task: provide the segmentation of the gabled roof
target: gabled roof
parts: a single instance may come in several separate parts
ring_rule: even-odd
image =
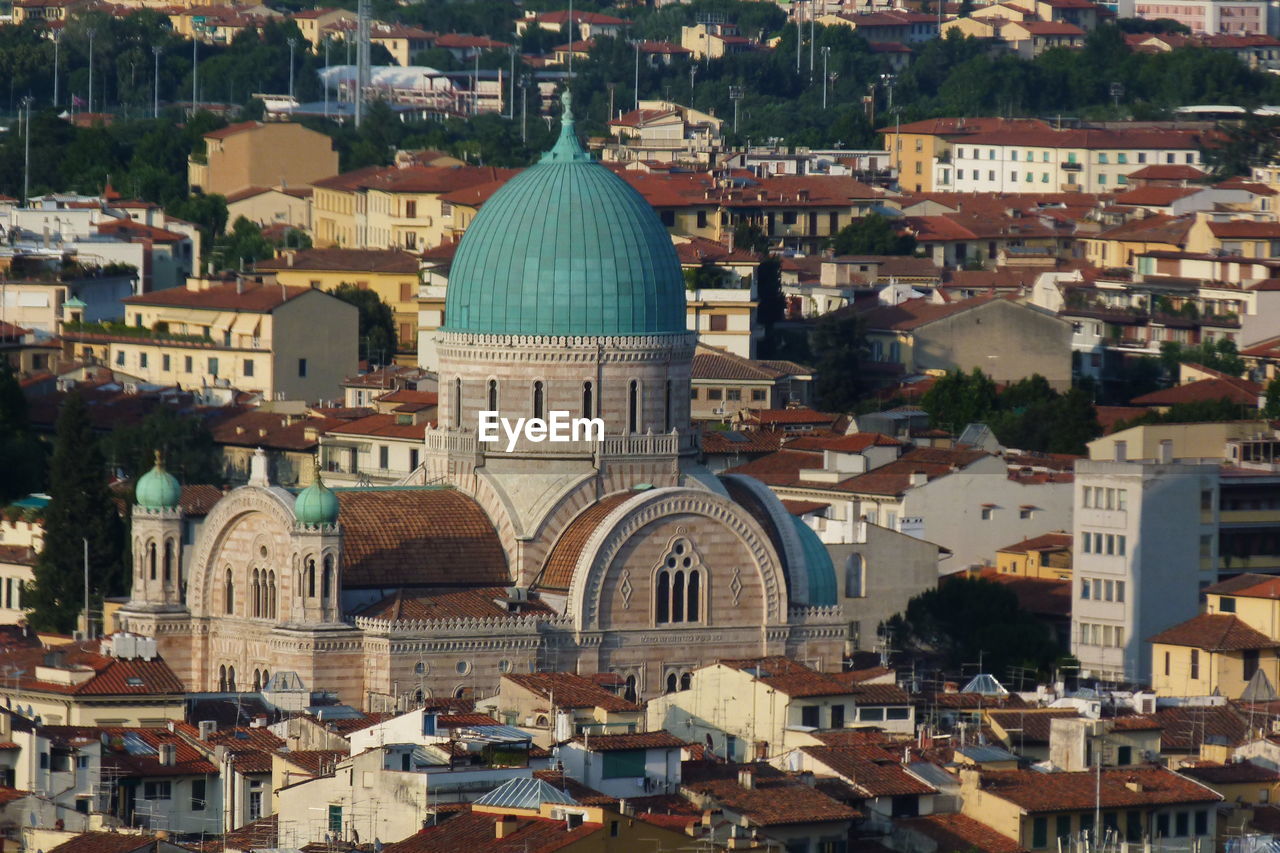
[[[310,287],[288,287],[280,285],[259,284],[251,281],[246,281],[241,284],[233,283],[214,285],[206,289],[195,290],[179,287],[128,297],[121,301],[128,305],[140,305],[174,307],[253,313],[270,313],[285,303],[311,291]]]
[[[722,349],[699,343],[696,348],[692,368],[692,379],[697,380],[735,380],[772,382],[789,375],[810,373],[810,369],[793,363],[790,370],[772,366],[770,363],[742,357]]]
[[[811,758],[845,779],[865,797],[922,796],[937,793],[937,789],[911,773],[902,763],[899,756],[874,743],[853,743],[840,746],[805,746],[801,749]]]
[[[1234,596],[1250,598],[1280,599],[1280,577],[1254,573],[1244,573],[1205,588],[1202,593]]]
[[[603,825],[596,823],[584,823],[570,829],[566,820],[522,816],[512,817],[501,813],[478,810],[466,805],[465,810],[441,823],[427,828],[402,840],[385,846],[384,853],[447,853],[495,851],[518,853],[549,853],[574,844],[602,831]],[[502,840],[497,842],[495,824],[505,819],[511,823]]]
[[[383,250],[377,249],[313,248],[296,251],[274,258],[257,262],[255,269],[262,271],[285,271],[289,270],[322,271],[343,271],[416,275],[418,271],[418,258],[409,252],[393,249]]]
[[[1071,549],[1073,542],[1072,534],[1063,532],[1052,532],[1023,540],[1017,543],[997,549],[997,553],[1025,554],[1033,551],[1066,550]]]
[[[1093,771],[1043,773],[1032,770],[985,772],[981,774],[981,789],[984,795],[996,797],[1015,804],[1031,814],[1091,810],[1100,802],[1102,809],[1137,808],[1179,804],[1208,804],[1220,802],[1222,795],[1160,766],[1136,766],[1101,770],[1100,776]]]
[[[1025,848],[989,826],[963,814],[933,814],[924,817],[895,819],[894,826],[909,833],[913,832],[925,836],[936,844],[935,853],[969,853],[976,850],[985,853],[1025,853]]]
[[[690,763],[686,762],[685,786],[694,791],[707,795],[721,807],[742,816],[753,826],[773,826],[852,821],[860,816],[858,812],[798,780],[791,779],[768,765],[718,765],[698,778],[690,779]],[[750,789],[739,784],[738,775],[740,768],[753,774],[754,780]]]
[[[820,672],[783,656],[718,661],[720,665],[742,672],[779,693],[792,698],[823,696],[852,695],[853,687],[832,674]]]
[[[601,687],[593,681],[576,674],[564,672],[541,672],[525,674],[503,674],[502,679],[509,681],[554,703],[556,707],[573,709],[597,707],[611,712],[638,712],[641,707]]]
[[[1149,642],[1190,647],[1214,652],[1280,648],[1280,643],[1253,628],[1233,614],[1211,614],[1205,613],[1170,628],[1150,638]]]
[[[1135,405],[1152,406],[1169,406],[1193,402],[1206,402],[1225,400],[1242,405],[1256,407],[1262,390],[1260,385],[1249,380],[1225,376],[1221,377],[1199,380],[1145,394],[1135,398],[1130,402]]]
[[[594,752],[603,752],[683,748],[691,744],[664,730],[643,733],[627,733],[594,735],[578,735],[573,738],[573,742],[582,744],[585,749]]]

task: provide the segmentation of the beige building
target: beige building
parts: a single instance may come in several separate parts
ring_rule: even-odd
[[[723,120],[707,113],[669,101],[651,101],[641,100],[636,108],[609,122],[613,142],[605,145],[602,153],[605,161],[627,161],[679,162],[709,166],[714,156],[720,149]]]
[[[691,384],[691,414],[695,419],[727,422],[728,418],[747,408],[783,409],[792,404],[807,405],[812,374],[810,368],[788,361],[750,359],[700,343],[695,354]]]
[[[1054,580],[1071,580],[1071,551],[1073,540],[1072,534],[1068,532],[1051,532],[1000,548],[995,554],[998,573],[1025,577]]]
[[[43,545],[43,524],[40,520],[16,515],[11,518],[7,514],[0,518],[0,624],[17,625],[25,618],[23,602],[24,590],[34,581],[33,568],[37,556]]]
[[[313,192],[311,187],[278,185],[271,187],[250,187],[226,195],[228,208],[227,225],[228,231],[238,218],[243,217],[263,228],[280,225],[288,225],[307,233],[311,233],[311,199]]]
[[[500,720],[531,732],[537,745],[547,747],[581,734],[619,734],[635,732],[643,728],[644,712],[632,697],[619,696],[591,680],[572,673],[552,672],[539,672],[527,674],[507,674],[502,677],[497,693],[480,705]]]
[[[357,308],[311,287],[276,286],[243,279],[228,284],[192,279],[187,286],[124,299],[126,332],[107,326],[87,326],[63,334],[68,358],[89,352],[107,365],[150,382],[187,388],[218,386],[261,392],[267,399],[317,400],[334,398],[344,377],[355,372],[358,329]]]
[[[338,155],[329,137],[292,122],[267,123],[252,121],[231,125],[204,135],[205,152],[191,155],[188,162],[188,179],[191,189],[206,193],[226,195],[253,188],[304,186],[338,173]]]

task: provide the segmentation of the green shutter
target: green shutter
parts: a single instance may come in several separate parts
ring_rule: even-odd
[[[620,778],[636,778],[645,776],[645,750],[620,750],[603,753],[603,778],[607,779]]]

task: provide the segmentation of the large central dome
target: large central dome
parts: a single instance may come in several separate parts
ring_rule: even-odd
[[[560,136],[554,147],[535,164],[507,183],[486,202],[464,234],[451,267],[446,294],[445,331],[488,334],[583,336],[675,334],[686,332],[683,275],[669,235],[648,202],[627,183],[591,158],[577,140],[567,92]]]

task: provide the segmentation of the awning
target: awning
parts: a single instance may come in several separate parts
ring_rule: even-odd
[[[257,329],[260,317],[256,314],[243,313],[235,315],[231,328],[232,334],[240,334],[252,336],[256,336]]]
[[[214,320],[210,325],[210,332],[224,333],[228,331],[234,321],[236,315],[232,313],[221,313],[216,316]]]

